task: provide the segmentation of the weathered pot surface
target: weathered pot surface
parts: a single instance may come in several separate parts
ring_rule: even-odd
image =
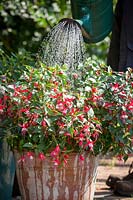
[[[32,160],[27,159],[24,163],[20,163],[16,162],[17,174],[20,191],[22,196],[22,200],[93,200],[95,187],[96,175],[98,162],[96,157],[89,155],[86,152],[84,155],[85,158],[81,165],[79,161],[79,154],[74,153],[70,155],[68,163],[65,167],[53,167],[53,163],[51,158],[47,158],[43,161],[36,157]],[[20,157],[19,153],[15,152],[15,157],[17,161]]]

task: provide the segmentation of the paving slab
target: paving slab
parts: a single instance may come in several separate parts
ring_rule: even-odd
[[[133,200],[133,197],[129,198],[130,197],[126,197],[118,196],[114,195],[113,191],[111,191],[109,187],[106,185],[106,181],[109,175],[112,174],[117,175],[122,177],[128,174],[128,172],[131,162],[133,162],[133,155],[131,155],[128,160],[127,160],[125,164],[123,161],[119,161],[115,158],[110,156],[102,157],[99,160],[98,172],[97,177],[96,188],[95,192],[95,196],[94,200]]]

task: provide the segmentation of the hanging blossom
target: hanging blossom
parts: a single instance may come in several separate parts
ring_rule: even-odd
[[[19,126],[21,127],[21,131],[22,135],[25,135],[28,131],[29,123],[27,122],[26,122],[21,125],[20,123]]]
[[[80,155],[79,157],[79,161],[81,165],[83,164],[85,159],[83,155]]]
[[[52,156],[50,157],[57,157],[58,156],[60,152],[60,148],[58,144],[55,149],[52,151],[50,155]]]
[[[45,157],[44,153],[40,152],[38,155],[39,159],[44,160],[46,159],[46,155]]]

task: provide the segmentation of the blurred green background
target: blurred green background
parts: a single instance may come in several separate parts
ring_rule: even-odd
[[[24,63],[32,62],[32,58],[34,59],[43,39],[53,26],[57,24],[59,20],[65,17],[72,17],[71,11],[70,0],[1,0],[0,3],[0,62],[0,66],[2,71],[2,65],[8,61],[8,66],[10,62],[11,63],[15,63],[15,65]],[[94,58],[101,60],[106,63],[106,59],[110,41],[110,35],[102,41],[98,43],[94,44],[86,44],[88,55]],[[116,0],[114,0],[114,8],[115,6]]]

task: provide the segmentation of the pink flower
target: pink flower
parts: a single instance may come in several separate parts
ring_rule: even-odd
[[[126,106],[128,110],[133,111],[133,98],[128,105],[127,103],[127,106]]]
[[[50,94],[50,98],[52,98],[56,99],[60,97],[62,97],[62,93],[55,93],[55,95]],[[58,92],[55,90],[54,88],[54,92]]]
[[[96,131],[94,131],[93,135],[92,133],[92,137],[93,137],[95,141],[94,142],[98,139],[99,135],[100,134]]]
[[[83,147],[83,141],[79,141],[79,146],[82,147]]]
[[[85,105],[83,110],[86,114],[90,109],[90,107],[86,106]]]
[[[103,106],[104,106],[104,108],[108,109],[109,108],[115,105],[113,104],[115,103],[105,102]]]
[[[65,103],[65,105],[68,106],[66,107],[70,109],[72,107],[72,103],[75,98],[76,97],[68,97],[64,99]]]
[[[60,160],[56,158],[56,159],[53,160],[54,166],[56,167],[60,165]]]
[[[55,149],[52,151],[50,155],[53,157],[57,157],[58,156],[60,152],[60,148],[58,144]]]
[[[34,82],[34,87],[37,88],[38,88],[39,84],[38,82]]]
[[[78,137],[79,139],[79,141],[83,141],[85,137],[86,136],[82,133],[80,133]]]
[[[32,160],[33,160],[34,156],[33,157],[33,152],[27,152],[27,154],[26,154],[29,159]]]
[[[76,79],[78,78],[78,74],[74,73],[76,74],[73,74],[73,78]]]
[[[82,132],[85,133],[89,133],[89,127],[91,126],[87,125],[84,125],[82,129]]]
[[[83,155],[81,155],[80,154],[79,159],[80,164],[83,164],[84,160],[85,159]]]
[[[1,115],[4,111],[5,106],[4,105],[0,105],[0,113]]]
[[[76,108],[71,108],[70,113],[69,111],[70,115],[74,115],[76,111]]]
[[[71,134],[67,132],[66,133],[65,131],[64,136],[71,136]]]
[[[67,109],[64,102],[60,101],[58,101],[56,107],[58,110],[64,114],[68,113],[67,112]]]
[[[82,114],[83,115],[79,115],[78,118],[79,120],[84,121],[84,115]]]
[[[45,127],[46,127],[47,123],[46,125],[46,122],[44,118],[41,123],[42,126]]]
[[[69,156],[66,154],[64,156],[63,163],[66,165],[68,161]]]
[[[119,91],[118,90],[120,86],[119,83],[113,83],[115,84],[111,84],[111,88],[115,91]]]
[[[46,157],[45,156],[43,153],[39,153],[38,157],[42,160],[45,160]]]
[[[22,127],[21,131],[22,135],[25,135],[26,134],[28,130],[29,124],[27,121],[26,123],[24,123],[21,125],[18,126]]]
[[[93,87],[92,87],[91,91],[93,92],[91,93],[96,93],[97,92],[97,88]]]
[[[122,99],[127,98],[127,95],[125,91],[123,91],[119,93],[119,97]]]
[[[128,117],[127,113],[124,111],[122,111],[121,114],[120,118],[123,120],[127,119]]]
[[[22,108],[18,111],[21,113],[24,113],[28,115],[29,113],[30,108]]]
[[[66,125],[64,122],[60,121],[58,121],[57,124],[58,125],[60,129],[64,129],[64,128]]]
[[[87,142],[85,146],[86,147],[84,148],[89,147],[90,151],[93,151],[94,144],[93,141],[89,140],[87,140]]]
[[[23,157],[22,155],[18,161],[18,163],[19,163],[23,162],[21,163],[25,162],[25,156],[23,154]]]
[[[81,161],[84,161],[84,156],[82,155],[80,155],[79,158]]]
[[[124,161],[123,156],[124,155],[120,154],[118,156],[117,154],[117,159],[120,161]]]
[[[31,116],[32,119],[34,120],[38,119],[39,115],[36,113],[32,113]]]
[[[78,130],[74,130],[74,136],[77,136],[78,134]]]

